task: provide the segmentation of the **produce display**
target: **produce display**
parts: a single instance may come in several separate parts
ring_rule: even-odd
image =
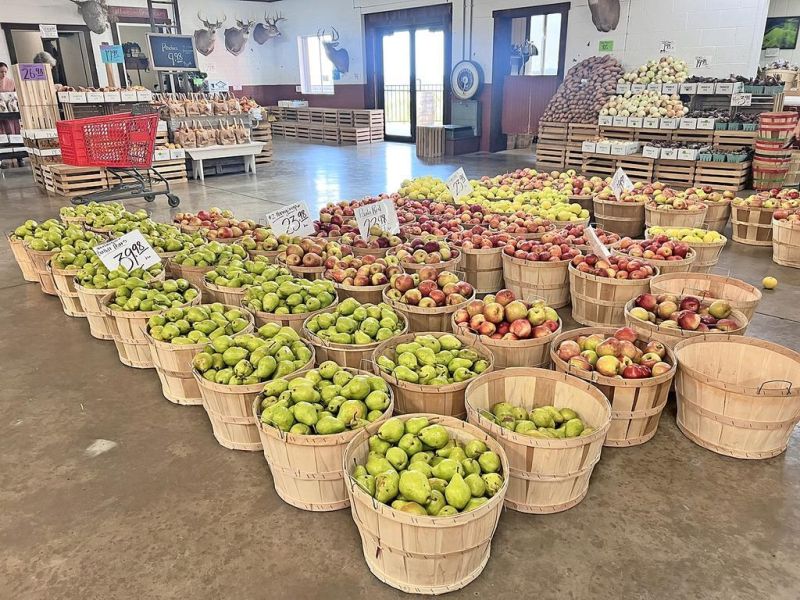
[[[679,118],[684,116],[689,112],[689,108],[683,105],[679,95],[675,94],[671,95],[661,94],[655,91],[644,91],[636,94],[629,92],[609,98],[600,109],[599,115],[646,117],[656,117]]]
[[[488,295],[483,299],[472,300],[463,308],[458,309],[454,314],[453,319],[455,323],[472,333],[496,339],[514,340],[546,337],[558,330],[560,321],[557,312],[542,300],[530,304],[516,299],[511,290],[503,289],[492,295]]]
[[[793,209],[778,209],[773,212],[773,219],[777,221],[783,222],[787,222],[793,224],[800,222],[800,208]]]
[[[609,54],[602,56],[592,56],[578,63],[570,69],[553,97],[548,104],[542,116],[541,121],[550,122],[596,123],[599,112],[607,98],[615,92],[617,81],[624,72],[622,65]]]
[[[474,350],[464,347],[461,341],[453,335],[447,334],[437,338],[431,335],[416,335],[412,342],[399,344],[395,347],[395,360],[383,355],[377,357],[376,361],[379,368],[399,380],[422,385],[440,386],[465,381],[485,371],[489,366],[489,362]]]
[[[404,272],[399,265],[399,260],[396,256],[378,257],[370,255],[359,257],[350,255],[342,258],[330,257],[326,259],[324,277],[342,285],[361,287],[387,285],[391,276]]]
[[[688,65],[684,60],[676,58],[672,56],[664,56],[657,59],[649,60],[647,63],[630,72],[626,72],[618,81],[620,83],[643,84],[658,83],[681,83],[687,80],[688,76]]]
[[[415,200],[423,200],[425,199],[445,201],[452,198],[443,180],[430,176],[426,176],[408,180],[403,181],[398,191],[399,197]]]
[[[65,226],[55,219],[48,219],[40,224],[33,220],[28,220],[13,230],[12,239],[21,240],[28,244],[31,249],[37,251],[54,251],[66,246],[79,251],[90,247],[103,240],[96,234],[85,230],[80,226],[73,224]]]
[[[634,306],[629,312],[631,317],[642,321],[654,323],[660,327],[702,332],[726,332],[736,330],[743,325],[731,318],[732,308],[726,300],[715,300],[709,303],[695,297],[689,296],[680,297],[669,294],[654,295],[650,294],[643,294],[634,299]]]
[[[325,361],[317,368],[307,372],[303,376],[292,379],[276,379],[266,384],[261,394],[261,422],[286,432],[298,435],[329,435],[362,428],[381,417],[391,404],[389,387],[381,377],[362,374],[354,374],[331,361]]]
[[[699,201],[705,203],[713,203],[730,202],[736,197],[734,192],[729,190],[721,191],[715,191],[712,186],[698,186],[696,187],[691,187],[683,191],[679,192],[679,195],[684,195],[689,201]]]
[[[547,242],[530,240],[519,239],[503,248],[503,253],[508,256],[519,259],[537,262],[573,260],[581,254],[579,249],[566,243],[560,236],[553,234],[552,241]]]
[[[592,254],[575,256],[571,263],[578,271],[592,275],[618,279],[632,279],[637,280],[650,278],[655,275],[654,267],[639,260],[625,256],[613,255],[607,258],[602,258]]]
[[[449,243],[454,246],[466,250],[476,250],[496,248],[501,248],[512,242],[512,238],[510,234],[506,233],[493,233],[481,226],[474,226],[469,230],[457,233],[453,233],[448,239]]]
[[[437,236],[438,237],[446,236],[463,230],[462,221],[454,216],[448,219],[442,216],[432,217],[420,216],[416,222],[403,226],[400,231],[400,235],[406,239],[417,237]]]
[[[663,211],[675,211],[698,212],[706,209],[707,205],[700,201],[699,198],[693,198],[688,195],[678,195],[672,196],[662,193],[656,193],[647,203],[648,208]],[[691,195],[696,197],[696,194]]]
[[[75,274],[75,282],[86,289],[114,289],[124,286],[130,289],[143,287],[163,272],[163,265],[159,263],[147,269],[139,268],[128,270],[120,266],[110,272],[96,255],[92,252],[87,263],[82,266]]]
[[[536,407],[528,412],[524,407],[513,405],[507,402],[499,402],[491,406],[491,411],[481,411],[481,416],[508,430],[531,437],[557,439],[564,439],[590,435],[594,432],[594,428],[588,427],[577,412],[567,407],[557,408],[551,405]]]
[[[423,267],[418,273],[410,274],[395,274],[390,279],[390,286],[385,290],[386,298],[405,304],[429,308],[445,306],[454,306],[466,301],[474,295],[474,288],[467,281],[461,281],[456,274],[446,271],[437,274],[436,269],[432,267]]]
[[[555,225],[549,220],[539,217],[528,216],[525,212],[519,211],[510,216],[504,215],[493,215],[489,217],[487,223],[491,231],[501,231],[512,236],[532,234],[541,234],[555,229]]]
[[[124,204],[117,202],[105,202],[103,203],[92,202],[75,206],[72,205],[59,208],[59,216],[73,218],[79,217],[85,220],[90,215],[106,212],[111,212],[119,214],[125,211]]]
[[[199,295],[198,291],[190,286],[189,282],[184,279],[170,279],[146,283],[129,278],[125,285],[118,286],[113,299],[108,305],[111,310],[128,312],[139,311],[144,312],[156,310],[165,310],[186,305]]]
[[[151,316],[147,324],[147,331],[155,340],[179,345],[198,344],[207,344],[212,340],[224,335],[232,336],[244,330],[248,326],[248,321],[244,316],[243,310],[235,308],[230,309],[220,303],[214,303],[195,306],[171,308],[158,315]]]
[[[242,301],[243,306],[256,312],[263,312],[277,315],[302,314],[315,311],[330,306],[336,299],[336,294],[332,282],[325,280],[318,280],[312,281],[283,274],[278,274],[275,278],[247,288]]]
[[[208,210],[200,210],[197,214],[189,213],[177,213],[174,218],[174,223],[181,225],[204,230],[204,236],[211,241],[218,238],[227,239],[240,237],[246,233],[252,231],[258,227],[253,220],[240,220],[235,218],[232,211],[213,207]]]
[[[140,222],[123,221],[110,227],[109,233],[112,238],[120,237],[137,228],[149,244],[160,254],[177,252],[198,247],[206,243],[206,239],[198,232],[190,233],[184,233],[178,228],[169,224],[159,223],[147,219]]]
[[[439,424],[431,425],[426,417],[420,416],[404,420],[392,418],[383,423],[376,434],[369,438],[370,453],[366,462],[355,466],[351,476],[358,486],[377,501],[391,506],[395,510],[414,515],[444,517],[472,511],[487,503],[489,499],[500,491],[504,483],[500,456],[489,449],[482,440],[472,439],[464,444],[451,437],[447,429]]]
[[[610,180],[607,185],[599,192],[594,197],[606,201],[616,201],[630,203],[645,203],[653,199],[657,192],[667,195],[676,195],[675,191],[660,182],[645,183],[641,182],[635,182],[632,189],[621,193],[618,200],[610,185]]]
[[[633,240],[628,237],[622,238],[614,247],[615,251],[629,256],[633,258],[642,258],[650,260],[675,261],[684,260],[691,251],[691,247],[686,242],[673,242],[663,235],[644,240]]]
[[[740,197],[734,198],[732,202],[734,206],[746,206],[756,208],[782,208],[786,209],[800,207],[800,192],[796,189],[784,188],[782,189],[776,188],[770,190],[757,193],[744,198]]]
[[[646,229],[646,236],[661,242],[668,240],[687,242],[690,246],[693,243],[714,243],[727,240],[724,236],[716,231],[697,228],[667,228],[654,226]]]
[[[268,323],[260,328],[256,334],[220,335],[212,339],[206,348],[195,356],[192,362],[193,367],[207,380],[222,385],[251,385],[282,378],[306,366],[313,357],[313,353],[300,339],[297,333],[289,327],[282,327],[275,323]]]
[[[292,243],[288,244],[284,252],[280,255],[287,266],[319,267],[323,266],[325,260],[329,257],[334,257],[339,258],[352,253],[351,249],[334,241],[323,242],[313,238],[307,237],[302,239],[297,243]]]
[[[293,277],[287,268],[271,264],[264,256],[257,256],[251,260],[237,261],[228,265],[219,265],[204,275],[204,280],[216,286],[228,288],[239,288],[260,285],[266,282],[276,282],[281,275],[285,280]]]
[[[237,244],[225,244],[215,241],[211,241],[203,245],[183,250],[170,259],[175,263],[187,267],[206,267],[226,265],[239,266],[243,266],[244,262],[248,257],[246,250],[241,246]]]
[[[74,246],[68,245],[62,246],[58,252],[51,257],[51,264],[53,268],[64,270],[76,271],[81,268],[89,262],[94,254],[92,247],[96,244],[92,241],[87,243],[79,242]],[[79,251],[78,247],[82,248]]]
[[[333,311],[317,314],[307,320],[305,324],[305,328],[319,338],[333,343],[351,345],[365,345],[386,340],[402,332],[404,328],[403,323],[397,313],[387,303],[373,304],[363,304],[352,298],[347,298],[337,305]]]
[[[146,210],[140,209],[132,213],[127,211],[117,212],[98,212],[88,216],[84,226],[97,230],[114,234],[123,234],[137,229],[151,231],[155,224],[150,218]]]
[[[346,233],[338,240],[341,245],[349,246],[355,248],[374,249],[398,247],[403,240],[398,236],[382,230],[379,226],[374,226],[370,228],[368,240],[364,240],[361,236],[355,233]]]
[[[610,338],[598,333],[587,336],[581,336],[574,340],[563,340],[555,351],[558,357],[567,363],[571,369],[578,369],[590,372],[594,371],[606,377],[619,377],[625,379],[641,379],[658,376],[668,372],[673,368],[666,360],[667,350],[662,342],[655,340],[645,342],[637,339],[636,331],[628,327],[621,327]]]
[[[408,242],[395,247],[390,251],[391,255],[397,257],[402,265],[432,265],[447,261],[459,257],[459,252],[450,248],[447,242],[428,238],[414,238]]]
[[[282,241],[270,228],[259,227],[247,233],[242,239],[236,242],[249,251],[276,251],[285,250],[285,246],[281,247]],[[288,244],[289,236],[279,236],[286,239]]]
[[[567,225],[561,230],[554,232],[563,239],[564,243],[569,245],[584,246],[588,245],[586,234],[586,225]],[[617,242],[621,239],[618,234],[595,227],[594,232],[601,243],[608,246]]]
[[[573,168],[562,172],[557,171],[541,172],[531,168],[523,168],[493,177],[483,176],[473,184],[486,189],[502,187],[510,188],[518,193],[528,191],[550,189],[570,195],[588,196],[602,188],[606,183],[604,179],[596,176],[590,177],[579,175]]]

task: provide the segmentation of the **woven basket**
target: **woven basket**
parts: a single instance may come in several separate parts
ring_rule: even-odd
[[[658,268],[661,274],[670,273],[685,273],[690,271],[692,265],[695,261],[697,257],[696,251],[690,248],[685,258],[680,260],[657,260],[640,257],[634,259]],[[633,258],[626,254],[617,250],[612,246],[613,253],[621,256],[625,256],[629,258]]]
[[[356,300],[361,304],[380,304],[383,300],[383,291],[388,288],[388,284],[373,286],[355,286],[342,284],[334,282],[332,283],[340,300],[348,298],[352,298]]]
[[[595,197],[593,201],[595,219],[597,226],[607,231],[616,233],[623,237],[637,238],[641,236],[644,228],[645,218],[645,207],[643,203],[633,202],[620,202],[612,200],[602,200]]]
[[[607,398],[595,387],[572,376],[536,368],[513,368],[482,375],[470,383],[465,397],[469,422],[479,427],[498,441],[509,458],[509,486],[505,501],[507,507],[525,513],[547,514],[564,511],[577,505],[586,495],[593,470],[600,458],[603,443],[611,423],[611,412]],[[507,402],[524,408],[529,411],[538,406],[553,405],[557,408],[567,407],[576,411],[595,431],[587,436],[565,439],[542,439],[519,434],[501,427],[480,414],[499,402]]]
[[[401,261],[400,265],[406,273],[413,274],[418,272],[425,267],[433,267],[436,271],[437,275],[444,271],[453,271],[458,269],[458,266],[461,260],[461,252],[457,249],[453,249],[452,257],[449,260],[431,264],[423,264],[412,263],[405,261]]]
[[[772,216],[774,209],[770,209],[742,206],[732,206],[731,218],[732,240],[743,244],[759,246],[772,246]]]
[[[172,277],[185,279],[191,284],[202,290],[205,282],[204,275],[215,268],[212,266],[184,266],[175,262],[171,259],[168,259],[167,267]]]
[[[29,245],[25,244],[24,248],[33,267],[40,285],[42,292],[48,295],[57,296],[57,291],[53,277],[47,266],[51,258],[60,250],[38,251],[31,249]]]
[[[772,224],[773,228],[773,262],[787,267],[800,268],[800,226],[792,224],[786,221],[773,220]]]
[[[339,303],[338,295],[331,305],[315,311],[297,314],[277,314],[260,311],[255,311],[245,306],[243,297],[240,303],[240,307],[254,314],[256,330],[267,323],[277,323],[282,326],[287,326],[292,328],[298,333],[302,332],[305,320],[317,314],[333,310]]]
[[[378,502],[363,490],[350,478],[348,486],[352,515],[361,537],[364,556],[370,571],[381,581],[407,593],[433,595],[442,594],[463,588],[480,575],[489,560],[491,541],[503,508],[503,503],[509,483],[509,462],[501,445],[474,425],[446,416],[412,414],[399,417],[404,420],[417,416],[426,416],[431,424],[439,424],[445,427],[451,436],[465,443],[472,439],[481,440],[500,457],[505,481],[500,490],[484,505],[473,511],[446,517],[423,517],[402,512]],[[346,449],[343,462],[345,472],[350,473],[356,464],[364,464],[367,459],[369,431],[360,430]]]
[[[85,317],[86,315],[82,308],[81,303],[76,290],[74,281],[76,270],[59,269],[53,267],[51,261],[47,262],[56,288],[57,294],[61,302],[63,311],[67,315],[73,317]]]
[[[707,210],[704,224],[702,226],[703,229],[712,230],[723,233],[731,214],[731,199],[723,199],[725,200],[714,202],[706,202]]]
[[[678,426],[685,436],[700,446],[720,454],[739,458],[754,459],[770,458],[783,452],[800,417],[800,354],[777,344],[748,337],[730,336],[715,336],[711,338],[698,337],[681,342],[674,350],[680,364],[676,380]]]
[[[691,295],[706,299],[722,299],[728,301],[732,308],[744,314],[748,321],[752,320],[755,311],[762,297],[762,293],[754,286],[738,279],[718,275],[701,273],[679,274],[660,274],[650,280],[650,290],[653,294]]]
[[[24,240],[13,238],[9,232],[6,237],[15,259],[22,273],[23,279],[28,282],[40,282],[33,264],[25,248]]]
[[[468,249],[460,248],[462,257],[458,268],[464,273],[464,280],[470,283],[478,294],[495,292],[503,288],[503,273],[502,248],[478,249]]]
[[[557,350],[561,342],[595,334],[611,337],[617,329],[612,327],[589,327],[571,330],[560,335],[551,346],[551,358],[556,371],[570,374],[593,384],[606,396],[611,404],[611,423],[604,445],[615,447],[626,447],[640,445],[650,440],[656,434],[660,419],[668,400],[668,396],[673,379],[675,375],[677,362],[671,349],[666,347],[665,362],[673,366],[672,370],[658,376],[641,379],[624,379],[620,377],[607,377],[595,371],[588,371],[572,368],[569,364],[558,357]]]
[[[569,276],[572,307],[572,316],[577,322],[587,326],[622,326],[625,322],[625,304],[630,300],[650,290],[650,279],[633,280],[629,279],[623,280],[597,276],[581,272],[569,264]],[[660,272],[656,267],[656,275]]]
[[[403,315],[408,324],[408,328],[410,332],[419,332],[432,331],[445,332],[450,330],[450,321],[451,317],[458,309],[466,306],[468,302],[475,298],[475,292],[464,302],[457,305],[428,308],[410,305],[399,302],[387,297],[384,289],[382,301],[388,304],[397,312]]]
[[[111,327],[110,319],[101,309],[103,299],[107,296],[114,294],[114,290],[108,289],[100,289],[86,288],[75,282],[74,286],[77,292],[82,311],[88,322],[91,336],[100,340],[112,340]]]
[[[698,211],[678,210],[661,210],[645,205],[645,223],[647,227],[656,226],[671,228],[700,228],[706,220],[707,210],[707,205],[703,204],[703,209]]]
[[[560,308],[568,305],[570,301],[569,270],[570,260],[552,261],[529,261],[525,259],[519,259],[502,253],[503,277],[505,284],[514,294],[516,298],[529,302],[537,298],[543,298],[547,304],[553,308]]]
[[[202,287],[204,297],[207,302],[217,302],[228,305],[239,307],[246,291],[246,287],[240,287],[236,288],[232,287],[220,286],[210,282],[204,279]]]

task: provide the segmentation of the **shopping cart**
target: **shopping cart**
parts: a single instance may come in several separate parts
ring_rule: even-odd
[[[156,170],[151,168],[159,116],[157,112],[150,112],[150,106],[143,110],[151,114],[136,114],[140,111],[56,122],[63,163],[75,166],[103,167],[116,181],[109,189],[77,196],[72,199],[73,204],[122,200],[142,197],[149,202],[153,202],[158,194],[165,194],[170,207],[178,207],[180,198],[171,192],[169,182]],[[164,184],[164,188],[156,192],[154,185]]]

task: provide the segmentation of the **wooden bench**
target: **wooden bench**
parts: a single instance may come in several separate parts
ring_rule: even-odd
[[[239,156],[243,157],[245,173],[250,172],[255,173],[256,169],[256,163],[255,156],[261,152],[265,144],[264,142],[252,142],[248,144],[226,145],[217,145],[200,148],[186,148],[185,152],[192,160],[192,167],[193,179],[198,179],[204,182],[203,161],[205,160],[234,157]]]

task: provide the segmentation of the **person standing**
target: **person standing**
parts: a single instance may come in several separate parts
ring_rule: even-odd
[[[5,92],[15,92],[16,88],[14,80],[9,74],[9,66],[5,63],[0,61],[0,93]],[[20,126],[18,120],[1,119],[0,122],[0,133],[8,135],[15,135],[20,133]],[[19,166],[22,166],[22,159],[18,157],[17,162]]]

